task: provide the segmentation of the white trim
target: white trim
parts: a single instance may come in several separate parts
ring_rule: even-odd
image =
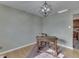
[[[67,45],[58,44],[58,45],[66,48],[74,50],[73,49],[73,47],[65,46]]]
[[[27,47],[36,43],[37,42],[32,42],[34,43],[30,43],[23,46],[12,49],[2,52],[0,52],[0,55],[10,52],[17,50],[22,48]]]
[[[23,46],[12,49],[2,52],[0,52],[0,55],[11,52],[22,48],[27,47],[31,45],[33,45],[37,42],[32,42],[34,43],[30,43]],[[57,45],[67,48],[72,49],[74,48],[70,47],[60,44]]]

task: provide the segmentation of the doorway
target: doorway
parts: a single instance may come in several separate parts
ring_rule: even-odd
[[[75,14],[77,15],[74,15],[73,24],[73,48],[79,49],[79,14]]]

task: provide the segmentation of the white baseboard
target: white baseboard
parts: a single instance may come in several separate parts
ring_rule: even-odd
[[[37,42],[32,42],[34,43],[30,43],[23,46],[12,49],[2,52],[0,52],[0,55],[4,55],[3,54],[11,52],[22,48],[27,47],[31,45],[33,45]],[[74,48],[70,47],[60,44],[57,45],[67,48],[72,49]]]
[[[58,45],[66,48],[74,50],[73,49],[73,47],[66,46],[61,44],[58,44]]]
[[[23,46],[12,49],[2,52],[0,52],[0,55],[2,55],[6,53],[8,53],[19,49],[30,46],[31,45],[33,45],[37,42],[32,42],[34,43],[30,43]]]

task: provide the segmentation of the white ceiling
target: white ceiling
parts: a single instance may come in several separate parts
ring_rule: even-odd
[[[6,5],[10,7],[11,7],[25,11],[29,13],[31,13],[35,15],[41,16],[40,12],[39,14],[40,7],[43,3],[45,1],[0,1],[0,4]],[[79,8],[79,2],[77,1],[47,1],[48,4],[51,5],[52,9],[53,9],[52,14],[57,13],[57,11],[59,11],[65,9],[69,9],[73,10]]]

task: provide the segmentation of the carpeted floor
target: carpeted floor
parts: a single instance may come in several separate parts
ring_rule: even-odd
[[[63,51],[63,48],[60,49],[62,50],[57,57],[55,57],[52,53],[48,53],[47,50],[50,48],[46,47],[39,52],[37,52],[37,47],[35,45],[32,50],[27,57],[28,58],[66,58],[66,55],[65,57],[62,51]]]

